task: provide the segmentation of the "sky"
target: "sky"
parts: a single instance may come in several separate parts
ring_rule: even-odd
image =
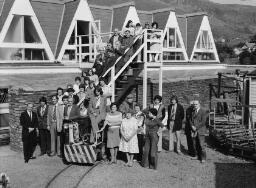
[[[223,4],[238,4],[249,5],[256,6],[256,0],[210,0],[210,1]]]

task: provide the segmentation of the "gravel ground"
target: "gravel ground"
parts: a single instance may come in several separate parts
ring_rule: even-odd
[[[124,162],[120,161],[115,165],[101,165],[90,173],[83,181],[80,188],[85,187],[126,187],[130,188],[134,187],[149,188],[154,188],[158,187],[165,188],[175,187],[184,188],[240,188],[256,188],[256,167],[255,163],[236,158],[231,156],[227,156],[210,148],[207,148],[207,161],[205,164],[201,164],[198,160],[191,160],[189,156],[184,152],[181,156],[173,152],[168,153],[164,150],[159,154],[158,165],[158,170],[156,171],[142,168],[137,162],[132,168],[128,167],[124,167]],[[182,144],[186,149],[185,137],[183,134],[182,140]]]
[[[120,160],[114,165],[101,164],[91,171],[83,180],[80,185],[80,188],[101,187],[128,187],[155,188],[159,187],[163,188],[167,187],[184,188],[256,188],[256,167],[255,163],[230,156],[225,155],[211,148],[207,148],[207,162],[203,165],[197,160],[192,160],[186,154],[184,149],[182,156],[172,152],[167,154],[164,149],[159,155],[159,162],[157,171],[143,168],[136,162],[133,167],[124,167],[124,162]],[[47,183],[59,170],[66,167],[58,157],[51,158],[47,156],[39,157],[35,160],[30,160],[28,164],[24,163],[22,154],[10,151],[8,147],[0,147],[0,172],[6,172],[10,178],[12,188],[39,188],[44,187]],[[62,188],[69,188],[73,187],[79,178],[88,168],[87,166],[73,166],[53,183],[51,187]],[[185,138],[183,134],[182,139],[182,145],[186,148]],[[166,147],[167,143],[165,134],[164,146]],[[39,152],[37,148],[36,155]]]

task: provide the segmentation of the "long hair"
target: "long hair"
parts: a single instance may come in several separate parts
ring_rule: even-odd
[[[130,24],[131,22],[132,24],[132,20],[129,20],[126,25],[125,27],[128,28]]]

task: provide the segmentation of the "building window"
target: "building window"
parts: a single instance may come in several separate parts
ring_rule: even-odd
[[[177,29],[175,28],[168,28],[164,39],[164,48],[181,48],[180,40],[177,33]]]
[[[181,60],[185,60],[184,56],[182,52],[163,52],[163,60],[166,61]]]
[[[193,60],[197,60],[201,61],[208,60],[216,60],[214,53],[210,53],[200,52],[195,52],[193,58]]]
[[[211,42],[210,36],[208,31],[204,30],[200,32],[199,40],[198,41],[197,45],[197,49],[202,49],[209,50],[213,49],[212,40]]]

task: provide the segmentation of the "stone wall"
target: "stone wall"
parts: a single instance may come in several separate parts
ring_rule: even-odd
[[[217,85],[218,81],[217,77],[216,79],[205,79],[199,80],[181,81],[175,82],[163,83],[163,103],[167,106],[170,102],[170,97],[175,94],[178,98],[180,103],[184,105],[184,107],[188,107],[190,100],[195,98],[200,100],[201,104],[201,106],[205,108],[205,109],[209,109],[209,95],[210,93],[209,84],[213,84]],[[148,85],[148,95],[147,100],[148,104],[152,101],[153,97],[158,94],[159,90],[159,85],[156,83],[154,83],[153,86]],[[138,100],[139,103],[142,104],[143,94],[142,85],[140,85],[138,95],[139,95]],[[233,82],[232,79],[223,79],[223,84],[233,86]]]
[[[29,102],[33,102],[35,103],[34,108],[35,106],[34,111],[35,111],[39,104],[39,98],[43,96],[47,97],[47,101],[49,102],[52,95],[56,93],[56,91],[24,91],[20,89],[18,90],[9,92],[9,101],[10,107],[9,105],[10,111],[9,117],[10,131],[10,148],[13,150],[18,151],[22,151],[22,147],[21,134],[22,127],[20,125],[20,115],[26,108],[26,104]]]

